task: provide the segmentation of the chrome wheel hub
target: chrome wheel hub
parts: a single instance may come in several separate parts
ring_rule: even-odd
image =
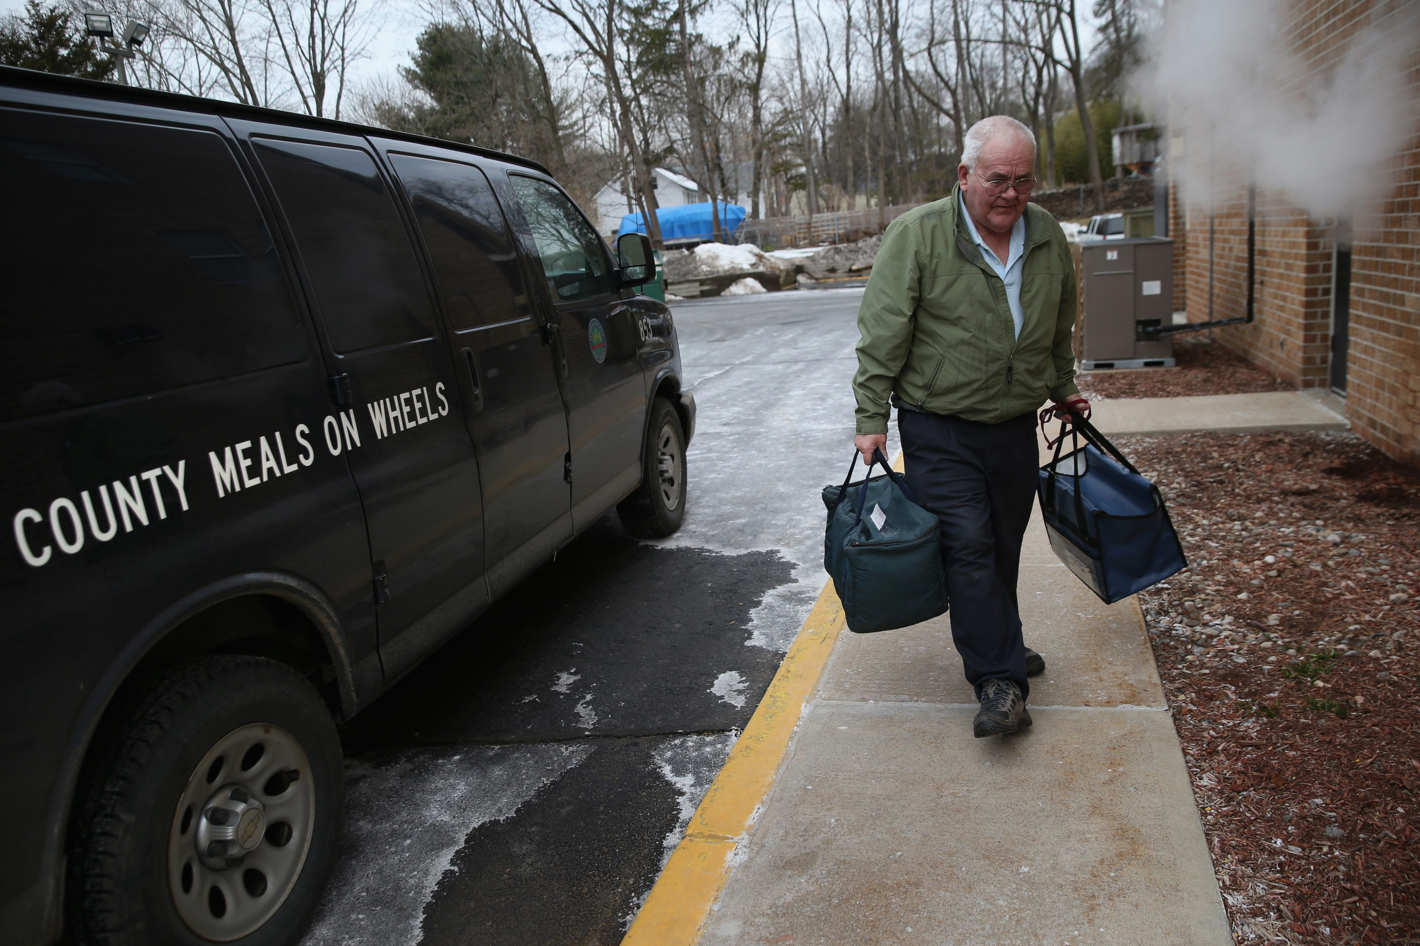
[[[224,869],[237,863],[262,843],[266,822],[264,805],[238,784],[226,785],[211,797],[204,807],[200,817],[196,840],[198,856],[206,866],[215,869]]]

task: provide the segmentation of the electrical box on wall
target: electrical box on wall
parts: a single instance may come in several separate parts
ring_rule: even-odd
[[[1096,242],[1082,245],[1083,301],[1083,340],[1081,357],[1083,369],[1173,366],[1172,343],[1145,336],[1146,329],[1172,324],[1172,241],[1167,239],[1139,238]]]

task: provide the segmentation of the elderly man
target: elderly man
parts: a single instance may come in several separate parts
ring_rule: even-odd
[[[885,445],[890,403],[896,407],[908,481],[917,501],[939,516],[949,591],[952,636],[980,705],[972,726],[976,737],[1013,733],[1030,724],[1027,676],[1044,671],[1044,660],[1024,645],[1016,591],[1021,545],[1033,503],[1037,464],[1034,413],[1048,397],[1061,414],[1089,409],[1075,384],[1071,338],[1076,308],[1076,280],[1064,234],[1049,212],[1027,202],[1034,183],[1035,139],[1029,128],[1008,116],[991,116],[968,129],[954,193],[899,217],[886,231],[859,312],[858,368],[852,383],[857,406],[855,446],[866,458]]]

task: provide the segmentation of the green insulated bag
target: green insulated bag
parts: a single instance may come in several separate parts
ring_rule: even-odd
[[[822,497],[828,511],[825,539],[825,564],[844,609],[849,630],[864,633],[910,626],[942,614],[949,606],[937,517],[912,501],[903,476],[891,470],[882,451],[875,451],[874,462],[881,465],[887,475],[850,483],[858,455],[856,451],[843,485],[823,487]]]

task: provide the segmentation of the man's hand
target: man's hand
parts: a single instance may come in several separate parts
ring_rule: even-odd
[[[1073,415],[1077,415],[1088,420],[1091,412],[1090,402],[1083,396],[1078,394],[1069,397],[1062,401],[1053,401],[1053,416],[1057,419],[1063,419]]]
[[[854,440],[854,445],[867,464],[873,463],[874,450],[883,450],[886,456],[887,434],[856,434]]]

